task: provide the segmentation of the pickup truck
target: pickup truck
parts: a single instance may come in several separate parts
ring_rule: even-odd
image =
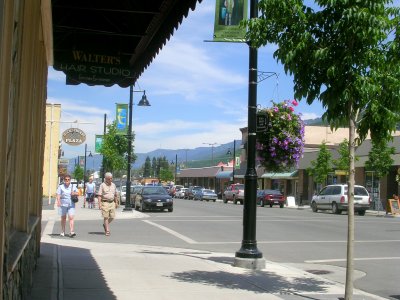
[[[223,193],[222,196],[223,202],[226,203],[229,201],[231,201],[235,204],[237,204],[237,202],[240,202],[242,205],[244,201],[244,184],[230,184]]]

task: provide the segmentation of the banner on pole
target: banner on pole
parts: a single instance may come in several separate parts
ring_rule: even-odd
[[[247,19],[248,0],[216,0],[215,16],[214,29],[213,41],[220,42],[245,42],[246,28],[241,28],[239,25],[241,20]]]
[[[124,134],[126,135],[128,130],[128,126],[127,122],[128,118],[127,119],[128,113],[128,104],[124,104],[116,103],[116,123],[117,133],[120,134]]]
[[[96,153],[100,153],[102,147],[103,139],[103,135],[95,135],[95,151]]]

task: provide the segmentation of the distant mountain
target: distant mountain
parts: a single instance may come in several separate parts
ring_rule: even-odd
[[[178,149],[174,150],[168,149],[158,149],[145,153],[136,153],[137,159],[132,165],[132,169],[140,169],[144,164],[147,157],[151,159],[165,156],[168,161],[175,163],[176,157],[177,159],[178,165],[183,164],[190,166],[202,167],[205,166],[211,166],[213,157],[213,163],[214,165],[221,161],[226,162],[233,159],[233,140],[232,142],[213,147],[200,147],[192,149]],[[87,156],[86,161],[86,170],[92,170],[99,171],[102,164],[102,155],[96,154],[91,157]],[[75,170],[75,165],[79,163],[79,157],[69,159],[68,172],[71,173]],[[238,151],[240,144],[236,142],[236,150]],[[232,154],[227,156],[227,150],[230,150]],[[83,161],[81,165],[83,168]]]

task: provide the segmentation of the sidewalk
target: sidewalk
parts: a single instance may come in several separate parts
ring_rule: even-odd
[[[117,299],[175,300],[180,299],[200,300],[223,299],[284,299],[288,300],[303,299],[339,299],[344,296],[344,285],[298,269],[290,266],[267,261],[265,269],[257,271],[233,267],[234,253],[217,253],[185,249],[125,244],[115,244],[107,242],[87,242],[69,238],[60,238],[53,235],[54,224],[59,221],[56,210],[43,210],[43,222],[45,226],[42,233],[41,254],[33,280],[33,287],[30,300],[45,300],[49,299],[68,300],[96,299],[100,300]],[[79,219],[98,220],[99,216],[88,209],[83,209],[77,204]],[[355,289],[353,299],[385,299]],[[141,212],[118,212],[118,218],[142,218]]]

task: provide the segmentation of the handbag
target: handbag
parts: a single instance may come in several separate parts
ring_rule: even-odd
[[[80,201],[79,200],[77,195],[72,195],[71,198],[72,202],[76,203],[76,202]]]

